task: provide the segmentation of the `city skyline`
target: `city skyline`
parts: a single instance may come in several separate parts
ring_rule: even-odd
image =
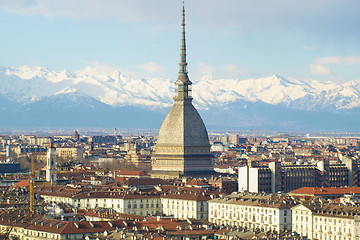
[[[208,73],[218,78],[246,79],[268,76],[276,74],[304,79],[314,79],[341,83],[358,79],[360,59],[360,52],[357,47],[360,35],[354,24],[359,20],[359,3],[355,1],[313,1],[290,2],[280,0],[271,3],[261,0],[252,2],[228,0],[219,2],[211,1],[190,1],[184,2],[187,8],[189,64],[190,79],[197,80]],[[0,40],[3,49],[0,53],[0,66],[39,66],[54,70],[68,69],[73,72],[89,67],[106,72],[116,69],[131,77],[156,77],[176,79],[178,54],[174,49],[179,49],[179,25],[181,1],[94,1],[54,1],[50,2],[39,0],[35,1],[6,1],[0,3],[1,25],[5,37]]]
[[[127,1],[123,0],[15,0],[11,2],[0,0],[0,24],[6,37],[1,38],[0,65],[0,133],[0,238],[33,239],[155,239],[239,239],[360,239],[359,177],[360,137],[358,122],[360,115],[360,80],[359,75],[360,54],[356,44],[360,38],[355,23],[360,19],[356,1],[319,0],[315,3],[307,0],[301,2],[253,0],[196,1],[140,0]]]

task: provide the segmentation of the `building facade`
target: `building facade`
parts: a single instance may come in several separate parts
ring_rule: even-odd
[[[236,193],[225,197],[212,200],[209,201],[209,221],[218,225],[230,226],[234,226],[249,230],[275,231],[279,232],[279,231],[292,228],[292,223],[291,208],[296,205],[296,201],[285,195],[275,194],[263,194],[241,193]]]
[[[293,223],[292,230],[300,235],[309,239],[319,239],[342,240],[350,240],[359,239],[359,229],[358,220],[360,212],[358,207],[324,204],[301,204],[292,208],[293,216]]]
[[[341,164],[331,164],[327,161],[319,161],[315,164],[309,165],[283,165],[279,162],[272,162],[267,165],[269,166],[244,166],[239,168],[239,176],[238,181],[239,187],[239,191],[260,192],[274,193],[277,192],[287,192],[304,187],[327,187],[358,186],[358,168],[356,160],[352,159],[347,159]]]
[[[80,147],[58,147],[56,152],[58,157],[59,157],[65,160],[74,160],[79,161],[83,159],[83,149]]]
[[[146,154],[141,154],[140,150],[137,145],[136,142],[133,148],[134,149],[129,150],[125,157],[125,160],[130,163],[134,164],[138,169],[151,169],[151,156]]]
[[[80,209],[110,208],[119,213],[130,214],[144,216],[149,215],[159,215],[163,214],[169,216],[173,216],[179,219],[186,219],[190,218],[197,219],[208,219],[208,202],[211,198],[210,194],[205,194],[205,190],[199,189],[176,190],[167,192],[153,192],[149,193],[136,191],[92,191],[88,190],[74,189],[62,186],[63,187],[52,187],[54,188],[44,187],[36,190],[37,194],[41,195],[45,202],[64,203]]]

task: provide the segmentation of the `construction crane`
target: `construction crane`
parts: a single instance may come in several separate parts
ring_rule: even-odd
[[[35,175],[35,162],[34,164],[35,153],[32,153],[31,164],[31,169],[29,185],[30,189],[30,204],[29,209],[32,214],[34,211],[35,200],[34,197],[34,193]]]

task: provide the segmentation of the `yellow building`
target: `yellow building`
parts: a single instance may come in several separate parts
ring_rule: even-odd
[[[83,159],[83,149],[80,147],[57,147],[56,150],[57,156],[65,160],[75,160],[79,161]]]

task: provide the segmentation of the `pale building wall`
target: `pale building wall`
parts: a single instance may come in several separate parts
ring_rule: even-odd
[[[61,147],[57,148],[57,156],[58,156],[64,159],[82,160],[83,158],[83,149],[79,147],[73,148],[72,148]]]
[[[57,178],[57,172],[56,157],[55,148],[49,148],[47,155],[46,175],[46,180],[47,182],[51,182],[51,184],[56,184]]]
[[[208,219],[208,205],[207,201],[200,201],[171,198],[162,198],[158,196],[143,198],[125,198],[120,197],[118,198],[114,197],[108,198],[92,198],[88,197],[84,198],[76,198],[55,196],[41,195],[44,199],[45,202],[49,202],[66,203],[74,207],[82,209],[88,208],[89,209],[94,209],[99,207],[104,208],[111,208],[120,213],[132,214],[145,216],[149,214],[156,215],[164,214],[168,216],[173,216],[180,219],[194,218],[197,219]]]
[[[259,192],[259,178],[258,174],[259,170],[256,168],[249,168],[249,192]]]
[[[293,212],[293,231],[297,233],[310,239],[325,239],[350,240],[355,239],[355,223],[354,216],[338,216],[335,214],[331,216],[314,214],[311,210],[302,205],[292,208]]]
[[[285,229],[291,229],[292,224],[291,211],[290,209],[284,209],[272,207],[266,207],[247,205],[242,205],[223,202],[223,203],[217,201],[209,201],[209,221],[216,224],[221,225],[227,225],[240,227],[251,229],[262,229],[265,231],[273,230],[278,231]]]
[[[247,166],[242,166],[244,167],[239,167],[238,180],[238,191],[240,192],[245,191],[249,191],[249,167]]]

